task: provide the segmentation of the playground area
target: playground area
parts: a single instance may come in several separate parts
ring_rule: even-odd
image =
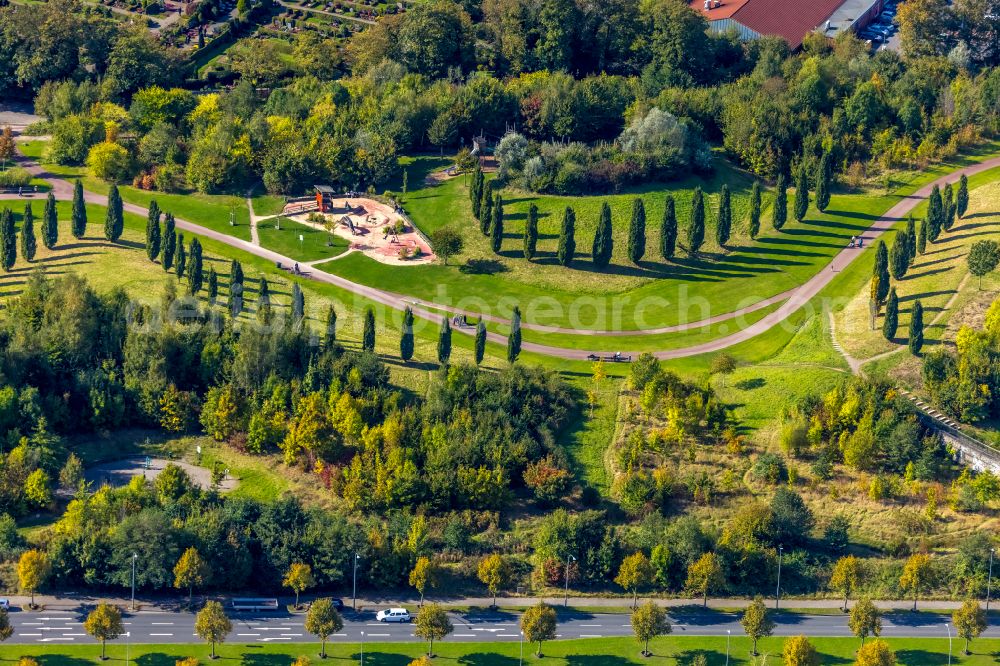
[[[211,470],[178,460],[169,460],[144,456],[136,456],[98,464],[87,469],[85,473],[85,479],[94,490],[104,485],[115,487],[126,486],[135,476],[142,476],[152,481],[163,471],[168,464],[172,464],[182,469],[195,485],[205,490],[212,488],[212,474]],[[227,473],[217,487],[222,492],[230,491],[238,487],[238,480]]]
[[[435,258],[429,245],[403,217],[400,213],[391,206],[371,199],[357,197],[328,199],[322,213],[312,206],[304,210],[301,203],[291,202],[285,207],[284,216],[299,223],[317,229],[326,230],[350,242],[349,251],[359,251],[381,263],[396,265],[427,264]]]

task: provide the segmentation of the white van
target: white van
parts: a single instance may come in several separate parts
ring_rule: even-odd
[[[408,611],[402,608],[391,608],[389,609],[381,610],[376,615],[376,619],[380,622],[392,622],[407,623],[411,621],[411,617]]]

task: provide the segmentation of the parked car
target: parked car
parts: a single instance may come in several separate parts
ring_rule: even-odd
[[[339,612],[343,612],[345,608],[344,601],[340,598],[331,598],[331,602],[335,609]]]
[[[0,598],[0,609],[7,610],[9,610],[10,606],[10,604],[9,599],[5,598]]]
[[[378,622],[392,622],[407,623],[411,621],[411,617],[408,611],[402,608],[392,608],[388,609],[382,610],[375,615]]]

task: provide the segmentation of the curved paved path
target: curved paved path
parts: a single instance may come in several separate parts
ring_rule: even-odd
[[[682,358],[719,351],[751,339],[782,323],[819,293],[863,251],[844,247],[826,266],[801,286],[762,302],[769,305],[785,299],[781,306],[759,320],[736,332],[701,344],[653,353],[657,358],[665,360]],[[436,323],[441,319],[440,311],[457,312],[452,308],[422,302],[413,298],[356,283],[313,267],[304,277],[335,286],[379,304],[401,310],[410,305],[415,316]],[[869,244],[902,219],[929,195],[933,186],[957,181],[963,173],[968,176],[1000,166],[1000,156],[955,171],[929,183],[912,194],[905,197],[871,225],[863,234]],[[295,263],[293,259],[246,241],[176,218],[177,228],[194,233],[268,260],[288,265]],[[609,352],[571,349],[523,341],[522,351],[570,360],[586,360],[593,354],[607,356]],[[65,179],[48,173],[36,163],[24,159],[27,170],[51,183],[56,199],[72,199],[73,185]],[[725,320],[765,306],[759,303],[746,309],[700,322],[662,329],[621,333],[616,335],[650,335],[694,328]],[[106,206],[108,197],[85,190],[85,198],[88,203]],[[140,216],[147,216],[147,208],[125,202],[124,209]],[[507,337],[489,331],[487,339],[505,346]],[[615,333],[574,331],[581,334],[613,337]],[[473,336],[475,329],[459,328],[460,333]],[[622,350],[622,354],[635,356],[639,353]],[[503,319],[490,317],[493,322],[507,323]]]

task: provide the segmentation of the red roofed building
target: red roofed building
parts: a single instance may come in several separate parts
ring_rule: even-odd
[[[794,50],[800,46],[806,34],[816,29],[825,27],[825,23],[841,5],[845,4],[845,0],[690,0],[691,7],[700,10],[709,21],[711,31],[716,32],[736,31],[742,39],[754,39],[767,35],[775,35],[784,38]]]

